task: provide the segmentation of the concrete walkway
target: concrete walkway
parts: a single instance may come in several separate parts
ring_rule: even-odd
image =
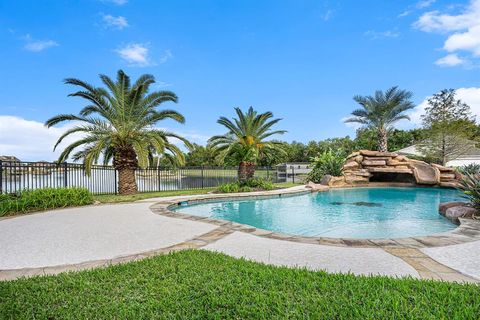
[[[294,267],[305,267],[312,270],[326,270],[330,272],[395,276],[410,276],[418,278],[420,276],[415,269],[400,259],[378,248],[361,248],[339,247],[311,244],[297,243],[281,240],[263,238],[240,232],[236,232],[204,247],[205,249],[224,253],[238,258],[242,257],[253,260],[270,264]]]
[[[79,208],[65,209],[0,220],[0,270],[9,269],[31,268],[81,263],[86,261],[102,259],[111,259],[116,257],[139,253],[169,246],[182,242],[215,229],[217,227],[205,223],[169,218],[153,214],[149,209],[150,203],[135,203],[131,204],[104,205]]]
[[[103,205],[57,210],[22,216],[0,219],[0,280],[40,274],[53,274],[68,270],[78,270],[135,260],[162,253],[189,248],[195,248],[221,252],[236,257],[241,257],[270,264],[294,267],[304,267],[314,270],[325,270],[331,272],[350,272],[356,274],[370,275],[374,274],[401,277],[406,276],[454,281],[475,281],[480,278],[479,241],[432,248],[416,248],[420,241],[427,241],[419,238],[415,241],[406,239],[397,243],[390,241],[357,241],[356,245],[349,245],[347,240],[337,239],[302,239],[298,237],[286,237],[262,230],[234,223],[173,213],[168,210],[169,205],[188,199],[207,199],[212,195],[189,196],[149,199],[129,204]],[[290,189],[251,195],[261,196],[306,191],[302,186]],[[404,247],[402,243],[412,243],[410,247]]]

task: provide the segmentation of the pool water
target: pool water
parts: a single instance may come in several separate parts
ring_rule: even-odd
[[[232,221],[268,230],[294,235],[352,238],[390,238],[422,236],[449,231],[454,229],[458,226],[438,213],[439,202],[456,201],[463,199],[459,191],[452,189],[428,188],[354,188],[352,189],[339,189],[323,192],[256,200],[229,200],[201,203],[178,207],[174,210],[188,214]]]

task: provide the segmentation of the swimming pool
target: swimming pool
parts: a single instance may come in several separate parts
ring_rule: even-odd
[[[353,188],[351,189],[336,189],[325,192],[313,193],[284,197],[279,197],[257,200],[252,199],[244,200],[227,200],[202,203],[193,203],[173,209],[182,213],[237,222],[259,228],[292,235],[347,238],[392,238],[422,236],[453,230],[458,226],[438,213],[439,202],[462,200],[461,193],[453,189],[429,188]]]

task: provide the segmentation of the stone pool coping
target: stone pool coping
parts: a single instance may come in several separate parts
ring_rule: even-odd
[[[231,221],[191,215],[171,210],[178,207],[185,202],[192,204],[231,200],[236,201],[250,199],[265,199],[288,196],[293,196],[317,192],[317,191],[307,188],[294,187],[274,191],[246,193],[226,194],[209,194],[198,196],[186,196],[172,197],[167,200],[160,201],[151,206],[150,210],[157,214],[164,216],[208,223],[228,228],[234,231],[238,231],[268,238],[284,240],[302,243],[316,244],[345,247],[377,247],[400,248],[410,248],[417,249],[435,247],[440,247],[465,243],[480,240],[480,221],[461,218],[459,219],[460,225],[451,231],[424,236],[397,238],[373,239],[341,238],[306,236],[295,235],[283,233],[257,228],[252,226]],[[387,186],[383,184],[378,185],[362,186],[365,188]],[[389,184],[389,187],[408,187],[405,185],[395,185]],[[336,190],[345,188],[333,188]],[[344,189],[349,189],[353,187],[347,187]]]

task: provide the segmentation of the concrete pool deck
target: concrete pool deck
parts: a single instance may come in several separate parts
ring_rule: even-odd
[[[170,212],[169,207],[183,201],[204,201],[221,198],[286,196],[311,191],[302,186],[281,190],[243,194],[182,196],[147,199],[135,203],[93,206],[47,211],[29,215],[4,218],[0,219],[0,279],[5,280],[28,276],[59,273],[65,271],[74,271],[132,261],[159,254],[190,248],[209,250],[266,263],[334,272],[349,272],[366,275],[383,275],[399,277],[410,276],[416,278],[463,282],[478,282],[480,278],[480,255],[476,254],[480,248],[480,222],[463,221],[462,226],[452,232],[428,237],[376,240],[341,239],[289,236],[230,222],[192,216]]]

